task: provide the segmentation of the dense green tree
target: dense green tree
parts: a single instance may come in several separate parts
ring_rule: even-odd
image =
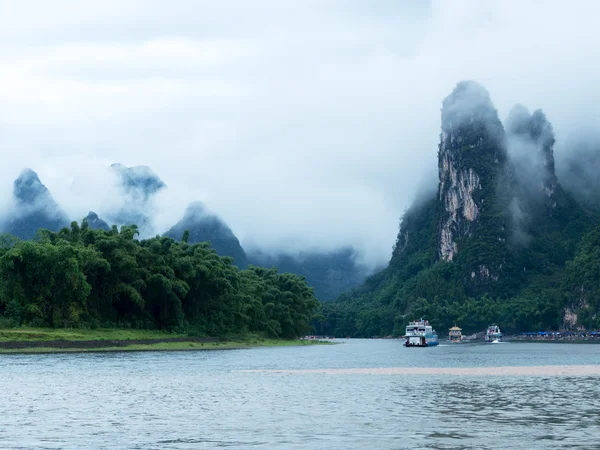
[[[0,318],[15,325],[59,327],[94,327],[98,326],[173,329],[208,335],[254,332],[281,338],[294,338],[311,331],[310,323],[319,307],[312,290],[301,277],[256,267],[241,271],[233,264],[233,258],[220,256],[206,243],[190,245],[183,239],[180,243],[165,236],[139,241],[137,227],[127,226],[107,230],[91,228],[86,220],[80,225],[76,222],[56,233],[40,229],[34,241],[22,241],[7,235],[0,236]]]

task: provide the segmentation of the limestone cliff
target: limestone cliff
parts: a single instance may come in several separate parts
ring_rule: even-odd
[[[579,254],[571,266],[565,263],[573,257],[583,235],[595,222],[560,185],[554,171],[554,135],[550,123],[540,110],[530,114],[523,106],[514,109],[506,123],[506,133],[486,89],[473,81],[459,82],[454,90],[443,102],[438,162],[438,191],[432,194],[422,193],[403,215],[389,266],[381,272],[370,276],[363,285],[341,296],[329,309],[325,330],[338,335],[364,336],[402,334],[408,320],[425,317],[445,328],[459,320],[464,329],[479,330],[494,321],[507,330],[522,331],[578,326],[600,327],[599,247],[600,225],[596,229],[596,235],[588,235],[589,247],[580,247]],[[570,303],[564,304],[566,291]],[[563,288],[557,286],[563,277]]]
[[[439,200],[442,206],[438,232],[438,250],[440,258],[452,262],[459,250],[459,240],[472,236],[477,228],[478,220],[482,213],[492,208],[499,176],[504,170],[507,158],[503,144],[504,130],[487,92],[482,86],[475,82],[467,81],[458,84],[454,90],[443,102],[441,138],[438,156],[439,180]]]

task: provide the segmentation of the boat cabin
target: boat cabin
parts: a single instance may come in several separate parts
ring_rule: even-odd
[[[458,342],[462,341],[463,338],[462,333],[462,329],[456,325],[449,329],[449,340],[453,342]]]
[[[422,347],[436,345],[438,344],[437,335],[428,321],[422,319],[418,321],[412,321],[406,326],[405,341],[404,345],[408,347],[413,346]]]

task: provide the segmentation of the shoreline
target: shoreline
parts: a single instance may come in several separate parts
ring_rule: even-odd
[[[270,339],[252,335],[226,338],[206,337],[192,337],[179,334],[171,334],[159,331],[145,330],[104,329],[98,330],[42,329],[2,329],[0,333],[0,354],[90,353],[113,352],[170,351],[227,350],[266,347],[299,346],[325,344],[331,344],[331,342],[295,339],[296,340]]]
[[[298,340],[288,341],[266,340],[257,342],[231,341],[224,341],[209,343],[186,342],[143,344],[136,344],[117,346],[103,346],[93,348],[77,347],[70,348],[66,347],[39,347],[33,346],[29,347],[5,349],[0,347],[0,355],[38,354],[81,353],[101,353],[124,352],[167,351],[204,351],[227,350],[234,350],[256,348],[264,348],[296,346],[323,345],[333,344],[333,343],[317,341],[307,342]]]

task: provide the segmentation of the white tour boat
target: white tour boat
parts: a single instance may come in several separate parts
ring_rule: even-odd
[[[502,338],[503,336],[498,326],[496,325],[491,325],[493,326],[489,326],[486,332],[485,338],[485,342],[492,343],[498,343],[502,342]]]
[[[436,332],[432,327],[427,320],[422,319],[419,321],[414,321],[409,323],[406,327],[406,332],[404,346],[409,347],[425,347],[438,345],[438,337]]]

